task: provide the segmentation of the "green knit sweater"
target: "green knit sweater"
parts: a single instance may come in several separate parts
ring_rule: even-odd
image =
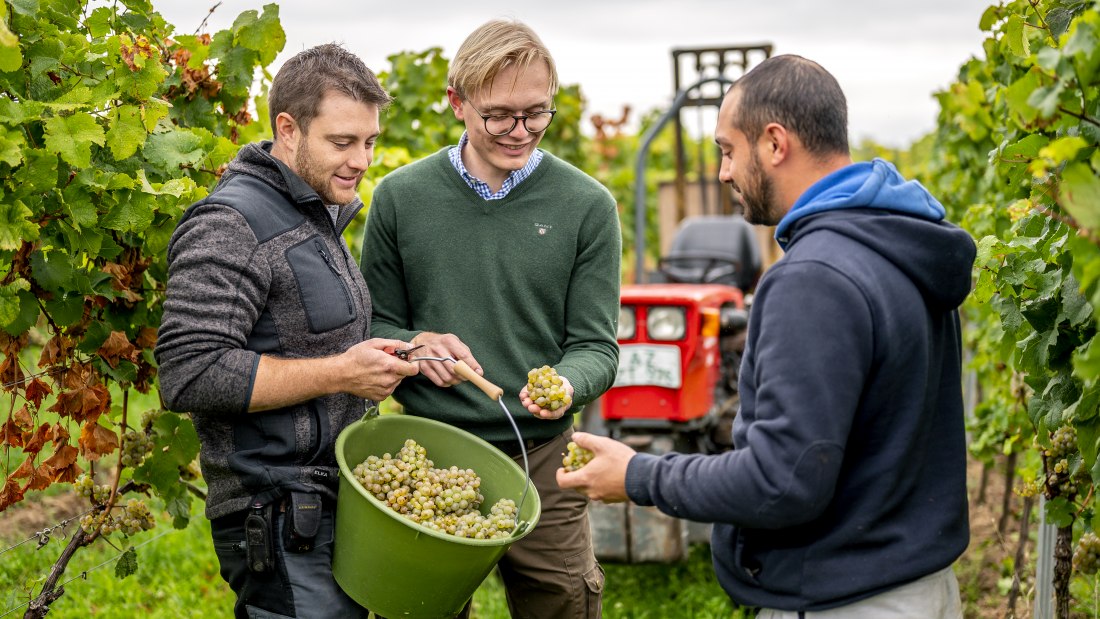
[[[570,381],[575,390],[572,414],[612,386],[618,364],[617,327],[620,285],[621,235],[615,200],[603,186],[573,166],[547,153],[533,174],[499,200],[486,201],[463,182],[443,150],[388,174],[374,191],[364,238],[362,268],[373,302],[372,336],[408,340],[422,331],[453,333],[468,345],[490,381],[505,389],[504,401],[525,438],[546,439],[562,432],[573,422],[571,413],[555,421],[534,418],[517,398],[530,369],[549,364]],[[491,441],[509,440],[515,435],[500,406],[468,381],[451,388],[439,388],[422,376],[406,379],[393,394],[409,413],[450,423]]]

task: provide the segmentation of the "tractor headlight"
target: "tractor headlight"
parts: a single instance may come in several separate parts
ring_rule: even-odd
[[[684,338],[686,331],[686,321],[684,308],[678,307],[666,307],[651,307],[648,312],[647,321],[647,330],[650,340],[666,341],[677,340]]]
[[[626,340],[633,339],[636,334],[636,327],[635,308],[632,306],[621,306],[619,313],[617,335],[617,340]]]

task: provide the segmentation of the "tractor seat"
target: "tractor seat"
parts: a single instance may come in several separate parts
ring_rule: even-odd
[[[746,291],[752,287],[761,270],[760,251],[751,225],[741,215],[706,215],[686,218],[680,225],[673,239],[668,256],[661,258],[658,269],[668,281],[678,283],[715,283],[734,286]]]

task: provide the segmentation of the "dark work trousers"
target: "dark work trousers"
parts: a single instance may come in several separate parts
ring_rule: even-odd
[[[367,619],[368,611],[350,598],[337,584],[332,573],[332,559],[334,527],[334,509],[326,505],[314,548],[304,553],[285,552],[282,541],[283,513],[273,509],[273,529],[274,565],[264,572],[254,572],[249,569],[246,558],[244,521],[249,512],[234,513],[211,521],[214,548],[219,559],[221,575],[237,595],[234,611],[235,619],[275,619],[292,618],[315,619]]]

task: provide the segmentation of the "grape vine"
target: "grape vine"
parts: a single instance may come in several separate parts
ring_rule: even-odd
[[[1055,556],[1055,589],[1057,617],[1069,617],[1073,532],[1089,535],[1100,526],[1100,516],[1093,499],[1100,474],[1097,456],[1100,441],[1100,343],[1096,340],[1100,284],[1100,63],[1100,2],[1075,0],[1016,0],[988,7],[980,20],[980,28],[990,34],[984,45],[984,58],[972,58],[960,68],[958,80],[938,95],[940,105],[939,128],[919,149],[926,155],[916,166],[920,177],[979,241],[974,294],[965,310],[970,367],[978,378],[979,403],[971,424],[973,453],[986,459],[998,453],[1023,455],[1019,468],[1026,481],[1023,494],[1042,492],[1047,500],[1046,519],[1060,528]],[[1078,567],[1091,566],[1086,554],[1079,553]]]
[[[177,528],[186,526],[191,512],[191,485],[179,481],[192,475],[199,444],[189,418],[149,409],[139,425],[130,409],[131,394],[154,394],[156,370],[152,357],[166,276],[164,251],[179,215],[191,203],[205,195],[241,143],[266,133],[266,121],[250,112],[254,78],[276,57],[285,40],[275,3],[239,15],[231,28],[214,34],[178,35],[147,0],[123,0],[98,7],[86,0],[9,0],[0,4],[0,352],[0,383],[10,399],[7,412],[0,412],[0,445],[3,449],[0,512],[57,483],[73,483],[96,506],[73,541],[81,545],[117,531],[129,535],[150,528],[154,521],[144,495],[159,496]],[[72,551],[68,549],[28,610],[28,616],[43,616],[59,593],[53,589]]]

